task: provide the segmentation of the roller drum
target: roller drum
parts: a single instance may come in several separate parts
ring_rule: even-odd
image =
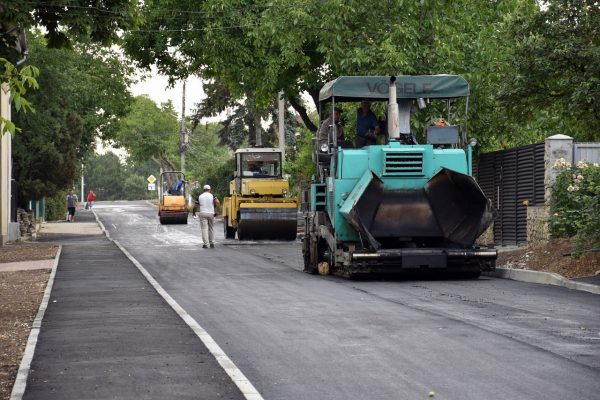
[[[188,218],[188,217],[187,213],[163,213],[159,215],[159,220],[162,225],[173,224],[187,224]]]
[[[295,240],[297,233],[297,212],[296,208],[241,208],[237,231],[239,240],[257,240],[261,239],[282,240]]]

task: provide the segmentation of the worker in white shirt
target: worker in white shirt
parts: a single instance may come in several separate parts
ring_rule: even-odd
[[[199,215],[203,244],[203,248],[214,248],[214,218],[219,212],[220,204],[218,199],[212,195],[210,185],[204,185],[202,194],[198,197],[199,209]]]

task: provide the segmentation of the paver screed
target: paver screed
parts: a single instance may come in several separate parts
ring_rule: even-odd
[[[112,242],[100,235],[81,237],[58,236],[54,238],[62,243],[63,247],[49,304],[44,317],[23,399],[51,400],[86,399],[243,399],[241,393],[200,340],[150,285],[139,271]]]

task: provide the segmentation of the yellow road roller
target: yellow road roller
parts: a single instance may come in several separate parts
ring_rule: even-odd
[[[297,218],[298,202],[296,198],[289,195],[289,181],[282,177],[282,154],[280,150],[275,148],[246,148],[235,151],[236,168],[233,179],[229,185],[229,196],[224,198],[223,204],[224,230],[225,237],[232,239],[237,235],[239,240],[259,240],[263,239],[284,240],[295,240],[297,232]]]
[[[179,171],[166,171],[160,174],[160,190],[159,194],[160,200],[158,215],[161,224],[187,224],[188,216],[188,207],[186,203],[186,193],[185,176],[183,172]]]

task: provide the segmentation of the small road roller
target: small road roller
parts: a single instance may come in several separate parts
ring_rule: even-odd
[[[305,235],[303,239],[304,269],[310,273],[332,273],[352,277],[371,274],[400,273],[404,271],[447,271],[456,276],[475,278],[483,271],[495,269],[496,249],[476,246],[476,240],[491,224],[495,211],[472,176],[472,147],[477,142],[467,139],[467,120],[469,85],[462,77],[454,75],[423,75],[419,76],[353,76],[341,77],[326,84],[319,93],[321,119],[353,104],[361,104],[356,116],[372,105],[385,115],[379,119],[374,115],[373,129],[377,140],[357,140],[356,145],[339,140],[337,124],[321,125],[314,147],[314,157],[317,173],[305,198]]]
[[[186,201],[186,191],[185,176],[183,172],[179,171],[164,171],[160,176],[159,196],[160,200],[158,215],[161,224],[187,224],[188,216],[188,207]]]
[[[288,180],[283,177],[281,168],[282,162],[282,154],[280,150],[275,148],[246,148],[235,151],[236,169],[234,173],[234,178],[229,185],[229,196],[225,197],[223,201],[224,233],[226,238],[233,239],[237,234],[238,240],[261,240],[265,239],[280,240],[295,240],[297,235],[298,203],[297,198],[290,196]]]

